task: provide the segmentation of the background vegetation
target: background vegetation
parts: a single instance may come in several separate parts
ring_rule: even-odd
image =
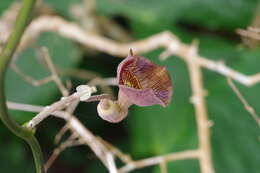
[[[259,1],[255,0],[167,0],[96,0],[96,13],[111,18],[129,32],[131,37],[138,40],[162,31],[168,30],[174,33],[185,43],[189,43],[195,38],[200,41],[200,54],[211,59],[224,61],[229,66],[246,74],[254,74],[260,71],[260,47],[250,48],[241,44],[240,36],[234,32],[239,28],[245,28],[255,20],[260,20],[255,18]],[[125,152],[129,153],[136,159],[157,155],[165,154],[170,152],[196,148],[198,142],[193,108],[190,102],[191,91],[188,73],[184,62],[177,58],[170,58],[163,62],[159,61],[158,57],[162,50],[156,50],[144,55],[160,65],[168,66],[174,86],[174,94],[172,102],[166,109],[159,106],[153,106],[144,108],[133,106],[127,119],[118,124],[109,124],[98,117],[96,111],[96,103],[80,104],[75,114],[91,131],[117,146]],[[214,123],[211,136],[214,167],[217,173],[258,173],[260,169],[260,152],[259,129],[257,125],[227,84],[225,77],[210,71],[203,71],[205,87],[208,91],[207,102],[209,117]],[[116,68],[121,59],[106,54],[85,49],[78,44],[53,33],[43,33],[36,44],[46,46],[55,64],[61,69],[68,70],[74,68],[94,71],[104,77],[112,77],[116,75]],[[27,145],[15,136],[0,123],[0,172],[21,172],[30,173],[35,171],[30,150]],[[58,99],[61,96],[53,83],[38,87],[31,86],[11,70],[8,70],[6,85],[8,100],[31,104],[47,105]],[[64,173],[75,172],[81,173],[85,172],[107,172],[99,161],[87,147],[75,147],[65,150],[51,168],[49,172],[60,172]],[[64,123],[53,118],[49,118],[38,127],[37,136],[43,150],[45,160],[49,157],[55,146],[53,142],[55,135]],[[33,77],[39,79],[49,73],[35,60],[35,52],[32,47],[22,52],[18,61],[18,66]],[[56,13],[70,20],[74,20],[69,9],[74,4],[82,2],[79,0],[44,0]],[[172,162],[168,164],[169,172],[183,173],[187,172],[198,173],[200,168],[197,160]],[[249,88],[238,84],[240,90],[257,112],[260,112],[259,100],[260,96],[260,84]],[[12,111],[13,118],[21,123],[30,120],[35,114]],[[13,0],[0,0],[0,15],[12,4]],[[158,172],[158,167],[150,167],[134,172]],[[74,87],[86,81],[71,77]],[[118,89],[113,87],[115,96]]]

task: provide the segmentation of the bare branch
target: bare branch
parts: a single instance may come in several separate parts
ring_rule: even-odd
[[[251,29],[253,28],[250,29],[250,28],[247,30],[241,29],[237,29],[237,33],[242,36],[256,40],[260,40],[260,33],[258,32],[259,28],[254,29],[256,28]]]
[[[260,119],[255,110],[252,106],[251,107],[245,98],[238,89],[235,85],[230,78],[227,78],[227,80],[228,84],[235,93],[239,99],[242,103],[244,107],[249,113],[256,122],[259,127],[260,127]]]
[[[25,104],[13,102],[8,101],[7,104],[8,108],[14,110],[24,111],[31,112],[40,112],[42,111],[44,107],[40,106],[31,105],[29,104]]]
[[[120,172],[129,172],[133,170],[162,163],[163,162],[188,159],[194,159],[199,158],[200,150],[189,150],[181,152],[172,153],[165,155],[153,157],[137,161],[132,161],[132,159],[114,147],[110,144],[99,137],[94,136],[91,132],[84,127],[74,116],[68,116],[66,112],[58,111],[53,112],[53,115],[65,120],[69,120],[69,127],[72,132],[77,133],[80,140],[84,141],[84,143],[90,147],[106,166],[108,165],[107,160],[111,160],[111,156],[105,156],[104,153],[113,153],[117,156],[121,155],[120,158],[127,164],[118,171]],[[8,102],[8,107],[11,109],[26,111],[39,112],[45,109],[43,108],[45,107],[24,104]]]
[[[49,76],[42,79],[38,80],[33,79],[32,77],[26,74],[14,63],[12,63],[11,66],[12,70],[19,76],[27,82],[34,86],[40,86],[48,83],[52,81],[53,80],[52,76]]]
[[[52,154],[47,161],[44,166],[46,173],[47,171],[51,166],[63,150],[64,151],[66,148],[74,146],[82,145],[82,142],[80,140],[76,140],[77,136],[78,135],[74,133],[74,134],[71,135],[66,141],[62,143],[56,148],[54,150]]]
[[[108,164],[107,166],[110,173],[118,173],[118,172],[114,159],[113,154],[111,152],[107,152],[106,155],[106,160]]]
[[[103,163],[108,169],[108,170],[113,169],[115,168],[110,166],[112,166],[116,164],[112,163],[113,159],[108,153],[111,153],[107,147],[101,142],[97,139],[95,135],[94,135],[74,116],[70,115],[69,116],[67,112],[61,111],[55,111],[51,114],[55,116],[63,119],[68,123],[70,131],[73,133],[77,134],[80,141],[84,144],[89,146],[93,151],[96,155]],[[45,107],[31,105],[16,103],[8,102],[8,108],[12,109],[25,111],[36,112],[44,111]]]
[[[159,164],[161,172],[162,173],[168,173],[167,167],[167,163],[164,161],[163,161]]]
[[[163,162],[173,161],[180,160],[193,159],[197,159],[199,156],[199,151],[197,150],[186,150],[186,151],[171,153],[170,154],[153,157],[128,163],[128,164],[119,169],[119,172],[125,173],[133,170],[138,169],[149,166],[151,166],[159,164]]]
[[[38,37],[43,32],[49,31],[56,32],[60,35],[80,43],[85,46],[117,56],[127,56],[130,47],[137,53],[140,54],[162,47],[166,50],[160,55],[161,61],[172,55],[175,55],[184,60],[187,64],[190,72],[192,89],[193,95],[191,99],[195,109],[197,123],[199,142],[199,149],[168,154],[135,161],[115,147],[92,134],[81,122],[72,115],[79,102],[80,95],[77,92],[70,96],[61,98],[61,100],[48,106],[44,107],[22,104],[12,103],[8,103],[9,108],[31,111],[40,113],[28,123],[28,127],[34,127],[44,119],[51,114],[65,120],[67,124],[60,132],[57,138],[61,138],[62,134],[69,128],[72,134],[76,134],[82,142],[90,147],[111,173],[118,173],[114,158],[116,156],[122,160],[125,164],[118,172],[127,172],[148,166],[159,164],[162,172],[167,173],[167,167],[166,163],[170,161],[185,159],[199,159],[202,173],[214,173],[211,157],[210,140],[210,131],[209,126],[210,122],[208,119],[206,103],[204,96],[205,92],[203,86],[201,67],[211,70],[230,78],[232,86],[232,79],[246,86],[251,86],[260,82],[260,73],[253,75],[246,75],[230,68],[221,62],[210,60],[198,54],[197,45],[190,45],[182,43],[175,35],[167,31],[157,34],[143,40],[137,41],[130,43],[121,43],[87,32],[76,24],[65,20],[60,17],[48,16],[42,16],[33,21],[27,31],[20,45],[20,51]],[[51,72],[53,79],[64,95],[69,95],[57,74],[57,70],[51,62],[49,57],[45,58]],[[246,101],[234,85],[231,87],[254,118],[257,116],[254,110]],[[92,84],[109,85],[117,83],[116,78],[102,79],[97,78],[91,81]],[[89,100],[95,101],[108,95],[92,96]],[[22,73],[23,78],[29,82],[34,80]],[[64,147],[71,145],[68,140]],[[259,34],[258,30],[254,30],[254,34]],[[60,111],[64,108],[69,108],[65,111]],[[259,118],[256,119],[259,126]],[[47,81],[40,81],[43,83]],[[61,147],[58,152],[62,150]]]
[[[140,54],[151,51],[158,48],[163,47],[167,50],[169,55],[175,55],[185,60],[185,56],[182,56],[189,50],[189,45],[182,43],[176,36],[171,33],[167,31],[154,35],[146,39],[130,43],[119,43],[100,36],[96,35],[86,32],[82,29],[76,24],[71,22],[68,22],[63,19],[59,17],[47,16],[43,16],[33,21],[26,32],[27,37],[24,37],[23,41],[21,44],[21,46],[25,44],[31,40],[37,38],[40,33],[48,31],[56,32],[65,37],[80,43],[88,47],[117,56],[125,56],[128,54],[129,48],[132,48],[136,53]],[[213,71],[217,72],[223,75],[231,78],[237,81],[246,86],[251,86],[255,84],[260,82],[260,74],[249,76],[241,73],[228,67],[224,64],[216,61],[210,60],[205,57],[201,56],[197,54],[192,61],[196,62],[201,66]]]
[[[78,93],[75,93],[67,97],[62,97],[61,100],[50,105],[45,107],[40,113],[35,116],[32,120],[28,122],[28,126],[29,128],[33,128],[37,125],[43,120],[53,113],[53,112],[64,109],[66,107],[75,100],[79,100],[80,96]]]
[[[111,144],[101,138],[96,138],[99,140],[107,147],[110,151],[122,161],[126,164],[131,163],[133,162],[132,158],[128,155],[127,155],[122,152],[117,148],[115,147]]]
[[[40,48],[40,49],[43,55],[42,56],[44,59],[46,63],[48,68],[52,75],[51,74],[53,81],[54,81],[61,92],[63,96],[68,96],[69,94],[69,92],[63,84],[61,80],[58,75],[57,71],[49,55],[48,49],[45,47],[44,47]]]
[[[99,85],[100,86],[100,90],[104,93],[107,93],[113,96],[113,92],[109,86],[110,85],[112,86],[116,84],[117,81],[115,79],[111,78],[104,78],[104,80],[102,80],[101,76],[98,74],[92,71],[79,69],[69,69],[63,70],[65,69],[59,69],[59,73],[66,76],[70,76],[79,79],[89,81],[89,82],[88,85],[92,85],[95,86]],[[92,80],[90,81],[88,80]]]
[[[211,153],[210,134],[210,130],[208,124],[208,119],[206,103],[205,98],[204,99],[205,92],[203,88],[203,78],[201,70],[200,65],[195,62],[197,61],[191,60],[196,57],[197,53],[197,45],[195,41],[186,53],[186,63],[187,63],[190,75],[191,85],[193,94],[192,98],[192,102],[194,106],[196,115],[197,127],[198,128],[199,146],[200,153],[199,157],[201,172],[204,173],[214,173],[214,170],[211,158]]]
[[[67,97],[63,97],[58,101],[48,106],[44,106],[46,107],[31,120],[29,121],[27,125],[29,128],[33,128],[43,120],[53,113],[53,112],[61,110],[67,107],[72,103],[75,101],[79,101],[83,93],[77,92],[76,92],[71,95]],[[90,97],[91,98],[86,98],[88,99],[92,98]],[[93,92],[92,90],[91,92]]]
[[[117,79],[113,77],[111,78],[95,78],[91,80],[88,84],[91,85],[95,86],[98,85],[104,85],[117,86],[118,84]]]
[[[67,122],[60,130],[56,135],[54,141],[55,144],[58,144],[60,141],[63,135],[69,130],[69,126]]]
[[[61,92],[63,96],[68,96],[69,92],[63,84],[61,80],[58,75],[57,71],[53,63],[52,62],[48,52],[47,48],[43,47],[38,51],[43,59],[44,59],[51,74],[51,75],[42,79],[38,80],[33,79],[32,77],[24,73],[15,63],[15,61],[14,60],[11,64],[11,67],[14,71],[15,72],[26,81],[34,86],[38,86],[43,85],[52,81],[54,81],[57,86]]]

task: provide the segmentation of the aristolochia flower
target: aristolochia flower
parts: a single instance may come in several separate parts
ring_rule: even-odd
[[[170,79],[169,74],[165,67],[159,66],[153,63],[149,60],[141,56],[134,55],[130,49],[130,53],[127,58],[120,63],[117,70],[117,76],[119,88],[118,101],[101,100],[98,106],[98,112],[101,117],[106,120],[110,122],[118,122],[127,116],[129,106],[133,104],[140,106],[148,106],[156,104],[163,106],[169,105],[171,99],[172,93],[172,84]],[[102,110],[102,107],[105,108],[106,111]],[[112,105],[116,104],[117,106]]]

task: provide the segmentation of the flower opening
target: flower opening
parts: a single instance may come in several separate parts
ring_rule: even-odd
[[[117,77],[119,85],[120,91],[118,92],[124,92],[124,93],[132,103],[141,106],[147,106],[155,104],[159,104],[165,106],[169,104],[171,99],[172,93],[172,85],[170,77],[168,72],[165,67],[158,66],[147,59],[145,57],[134,55],[130,51],[130,53],[126,59],[122,61],[118,67],[117,73]]]
[[[121,121],[127,116],[128,112],[128,108],[133,104],[140,106],[148,106],[156,104],[163,106],[167,106],[170,102],[172,95],[172,85],[169,74],[165,67],[159,66],[153,63],[149,60],[141,56],[134,55],[130,49],[130,53],[127,58],[120,63],[117,70],[117,78],[119,87],[118,100],[114,101],[107,99],[102,99],[98,105],[97,109],[99,116],[103,119],[112,123],[116,123]]]

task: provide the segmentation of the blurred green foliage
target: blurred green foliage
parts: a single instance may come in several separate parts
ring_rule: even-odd
[[[240,45],[239,36],[234,33],[235,29],[240,27],[244,28],[250,24],[259,0],[185,0],[181,1],[173,0],[97,0],[97,13],[113,18],[121,18],[128,24],[131,35],[137,39],[144,38],[152,34],[166,30],[170,30],[184,42],[189,43],[195,38],[200,39],[200,54],[206,57],[217,60],[224,60],[227,65],[246,74],[253,74],[260,71],[260,49],[251,50]],[[189,77],[185,63],[176,57],[172,57],[163,63],[158,60],[158,56],[163,49],[159,49],[144,55],[160,65],[165,65],[170,72],[174,88],[174,95],[171,105],[166,108],[156,106],[141,108],[136,106],[132,106],[128,119],[119,124],[111,124],[104,122],[97,117],[95,109],[96,103],[87,104],[81,104],[76,113],[82,122],[95,133],[119,147],[125,152],[129,152],[136,159],[188,149],[196,149],[198,141],[196,131],[196,126],[193,108],[189,101],[191,94]],[[214,166],[217,173],[258,173],[260,169],[260,152],[259,129],[254,121],[244,108],[228,85],[225,77],[210,71],[203,70],[205,87],[208,92],[207,102],[209,117],[214,123],[211,134]],[[53,33],[45,33],[39,39],[37,44],[47,46],[54,62],[58,67],[90,69],[99,72],[103,76],[116,76],[116,66],[121,59],[104,54],[92,55],[82,49],[76,44]],[[0,124],[0,172],[34,172],[30,153],[28,147]],[[46,105],[51,103],[61,95],[53,83],[38,87],[32,87],[9,69],[6,83],[8,100],[25,103]],[[49,172],[106,172],[104,167],[93,155],[90,150],[83,147],[77,147],[64,151]],[[52,118],[47,120],[41,125],[37,134],[43,149],[46,160],[54,148],[53,138],[62,125],[60,121]],[[31,48],[19,55],[18,65],[26,73],[37,79],[41,79],[49,73],[35,58],[35,49]],[[198,160],[179,161],[168,164],[169,172],[175,172],[182,173],[186,172],[199,173],[199,167]],[[236,83],[239,88],[257,112],[260,112],[259,100],[260,96],[260,84],[248,88]],[[46,0],[45,2],[55,9],[61,15],[70,19],[69,6],[75,3],[80,3],[80,0],[59,1],[55,0]],[[15,119],[22,123],[31,118],[35,114],[11,111]],[[11,0],[0,0],[0,14],[11,4]],[[153,167],[133,172],[159,172],[158,167]],[[75,85],[84,81],[72,80]]]

